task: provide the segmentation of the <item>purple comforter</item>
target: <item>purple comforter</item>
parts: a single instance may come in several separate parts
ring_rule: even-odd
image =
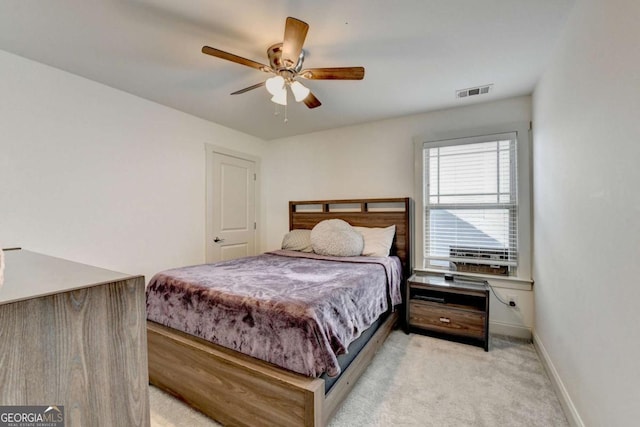
[[[326,371],[331,377],[341,373],[336,356],[346,352],[348,345],[389,308],[389,299],[393,305],[401,304],[400,285],[401,266],[398,258],[355,257],[337,258],[290,251],[276,251],[267,254],[212,264],[199,265],[169,270],[156,274],[147,288],[147,313],[148,319],[308,376],[319,376]]]

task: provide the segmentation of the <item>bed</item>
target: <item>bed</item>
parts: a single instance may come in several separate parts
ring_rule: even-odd
[[[224,424],[235,425],[320,426],[327,424],[353,386],[358,377],[362,374],[398,320],[398,309],[387,312],[348,347],[348,365],[329,360],[324,368],[314,370],[304,366],[286,369],[267,362],[206,340],[212,338],[201,334],[186,333],[151,321],[147,321],[150,382],[186,402],[193,407]],[[289,229],[310,229],[324,219],[343,219],[354,226],[373,227],[397,226],[391,253],[400,259],[400,267],[405,278],[409,276],[411,255],[411,201],[408,197],[387,199],[327,200],[289,202]],[[270,263],[277,258],[286,257],[286,252],[260,255],[258,261]],[[321,370],[338,377],[317,377]],[[228,266],[236,268],[232,261]],[[389,296],[389,308],[393,304]],[[338,333],[334,340],[340,341]],[[311,259],[304,262],[317,262]]]

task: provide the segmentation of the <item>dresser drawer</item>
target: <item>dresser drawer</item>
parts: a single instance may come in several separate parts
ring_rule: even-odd
[[[453,308],[447,308],[446,306],[433,303],[427,303],[416,301],[410,301],[410,311],[409,322],[410,326],[427,329],[433,331],[481,339],[485,336],[484,326],[486,313],[478,312],[464,310]]]

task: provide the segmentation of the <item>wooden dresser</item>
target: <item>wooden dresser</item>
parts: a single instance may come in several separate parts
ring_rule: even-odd
[[[145,293],[144,278],[111,271],[23,250],[5,251],[5,279],[0,291],[0,405],[64,405],[65,426],[150,426],[146,334]]]
[[[457,340],[482,346],[487,352],[489,344],[489,333],[488,329],[489,315],[489,292],[488,285],[484,281],[445,280],[442,276],[432,275],[413,275],[407,281],[407,291],[408,301],[406,313],[406,322],[409,331],[428,334]]]

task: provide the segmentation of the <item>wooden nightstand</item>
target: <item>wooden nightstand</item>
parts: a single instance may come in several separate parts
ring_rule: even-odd
[[[489,291],[488,284],[483,281],[462,280],[458,279],[449,281],[438,275],[413,275],[408,279],[406,293],[408,302],[406,312],[406,323],[408,331],[426,334],[479,345],[488,351],[489,339],[488,327],[489,315]]]

